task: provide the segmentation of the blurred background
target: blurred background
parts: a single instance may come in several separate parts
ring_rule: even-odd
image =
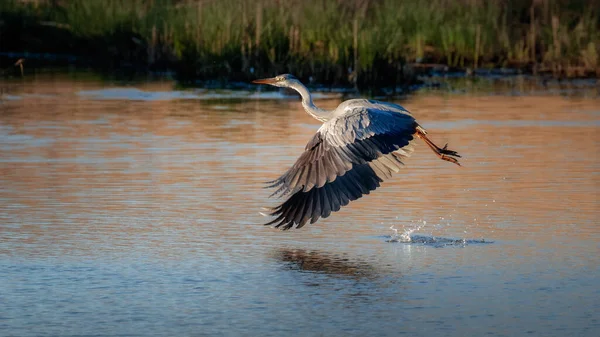
[[[487,74],[491,72],[539,74],[562,78],[600,76],[600,3],[596,0],[434,0],[425,2],[414,0],[219,0],[105,0],[83,1],[48,0],[4,0],[0,5],[0,65],[5,69],[22,57],[27,60],[26,72],[44,66],[90,68],[100,71],[133,73],[170,72],[182,82],[214,80],[223,82],[246,81],[258,77],[280,73],[293,73],[303,80],[326,85],[371,88],[405,86],[417,82],[416,75],[431,72],[474,74]]]

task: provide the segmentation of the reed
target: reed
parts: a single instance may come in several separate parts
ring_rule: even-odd
[[[537,0],[432,0],[425,2],[414,0],[219,0],[96,0],[92,1],[18,0],[0,1],[1,51],[72,52],[99,62],[110,58],[115,66],[121,63],[133,64],[145,69],[176,69],[182,78],[197,79],[226,78],[243,79],[282,72],[293,72],[302,77],[312,76],[318,82],[354,85],[379,82],[392,85],[402,81],[408,65],[428,65],[441,64],[453,69],[510,67],[562,76],[599,76],[600,15],[597,1]]]

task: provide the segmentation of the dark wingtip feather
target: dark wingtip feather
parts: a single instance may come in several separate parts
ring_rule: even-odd
[[[282,184],[283,183],[282,179],[279,178],[274,180],[265,182],[263,183],[267,186],[264,186],[264,188],[273,188]]]
[[[269,198],[271,198],[275,196],[279,196],[280,197],[288,193],[289,191],[289,189],[284,185],[281,186],[271,194],[270,193]]]

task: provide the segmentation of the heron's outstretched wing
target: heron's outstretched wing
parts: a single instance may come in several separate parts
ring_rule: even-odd
[[[403,164],[402,159],[409,156],[413,149],[409,146],[418,125],[413,117],[408,114],[361,106],[347,108],[346,113],[325,123],[308,143],[304,152],[290,169],[269,186],[278,188],[273,194],[290,195],[286,201],[271,210],[270,215],[277,217],[267,224],[283,229],[288,229],[294,226],[300,228],[308,222],[313,223],[321,217],[325,218],[342,207],[377,188],[384,179],[391,177],[392,172],[397,172]]]

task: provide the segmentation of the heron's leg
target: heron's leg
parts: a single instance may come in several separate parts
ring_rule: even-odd
[[[424,141],[440,159],[451,162],[459,166],[461,166],[457,159],[453,157],[461,157],[457,152],[447,149],[447,144],[442,148],[439,147],[432,142],[426,135],[425,131],[421,126],[417,126],[416,136],[424,140]]]

